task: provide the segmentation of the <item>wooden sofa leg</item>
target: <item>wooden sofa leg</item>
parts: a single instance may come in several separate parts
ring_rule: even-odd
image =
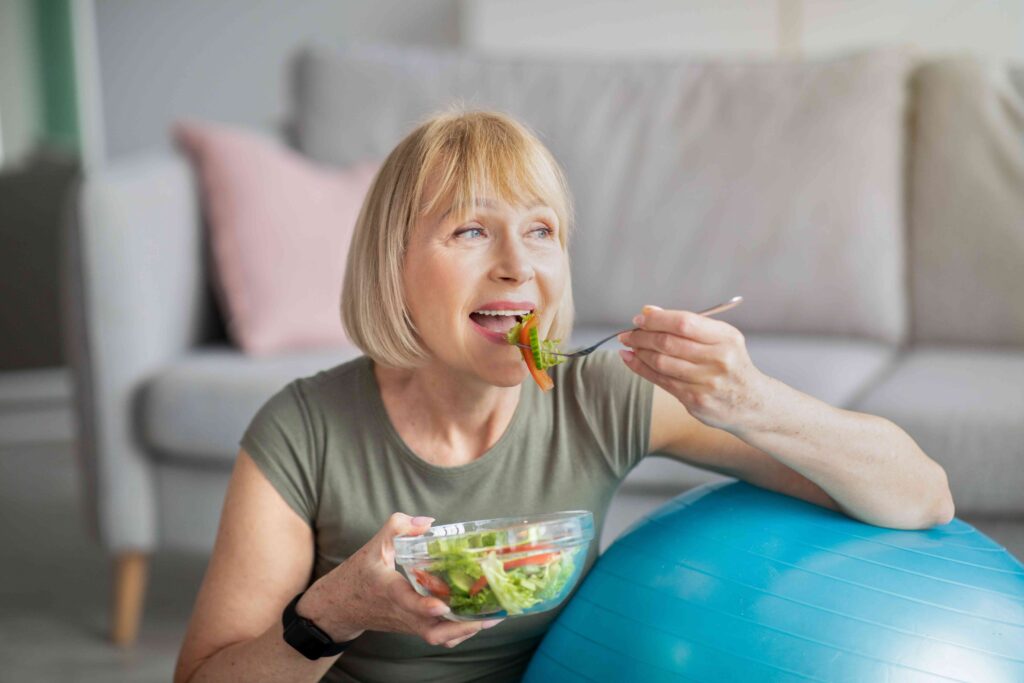
[[[111,632],[110,636],[113,643],[120,646],[130,646],[135,642],[138,632],[145,596],[148,562],[148,555],[140,552],[126,552],[116,556],[114,577]]]

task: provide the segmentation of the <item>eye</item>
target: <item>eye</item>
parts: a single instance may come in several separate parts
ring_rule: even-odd
[[[541,233],[544,238],[552,238],[555,233],[554,229],[548,226],[540,226],[531,231],[534,233]]]
[[[458,230],[454,234],[455,237],[460,237],[467,235],[466,239],[474,239],[478,236],[483,236],[483,229],[478,227],[470,227]]]

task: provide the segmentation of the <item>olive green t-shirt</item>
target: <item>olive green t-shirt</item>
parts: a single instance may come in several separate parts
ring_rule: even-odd
[[[653,386],[627,368],[616,352],[600,351],[550,369],[555,388],[545,394],[530,378],[524,382],[517,407],[504,434],[487,452],[468,464],[446,468],[425,462],[403,442],[384,408],[370,358],[364,356],[288,384],[263,404],[239,442],[288,504],[315,529],[315,580],[337,566],[375,535],[394,511],[436,517],[436,524],[575,509],[591,510],[596,530],[583,570],[588,572],[596,557],[606,511],[618,484],[648,451]],[[399,683],[403,681],[518,681],[550,623],[565,605],[558,609],[539,614],[510,618],[451,649],[429,645],[418,636],[366,631],[345,652],[322,680]]]

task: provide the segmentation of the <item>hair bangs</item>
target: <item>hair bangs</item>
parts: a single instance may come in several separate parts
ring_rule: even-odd
[[[501,200],[513,205],[528,206],[539,204],[552,208],[559,219],[559,238],[565,246],[572,217],[565,180],[554,158],[520,123],[486,114],[478,113],[446,121],[437,121],[438,125],[446,124],[426,153],[423,166],[428,170],[421,178],[434,177],[435,184],[433,188],[420,187],[422,214],[430,214],[442,208],[459,220],[465,220],[484,199]]]

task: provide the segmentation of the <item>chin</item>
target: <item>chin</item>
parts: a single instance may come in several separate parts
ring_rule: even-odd
[[[520,358],[516,368],[503,369],[499,370],[493,367],[488,368],[477,374],[483,379],[491,385],[506,388],[510,388],[521,384],[527,378],[529,373],[525,371],[525,366]]]

